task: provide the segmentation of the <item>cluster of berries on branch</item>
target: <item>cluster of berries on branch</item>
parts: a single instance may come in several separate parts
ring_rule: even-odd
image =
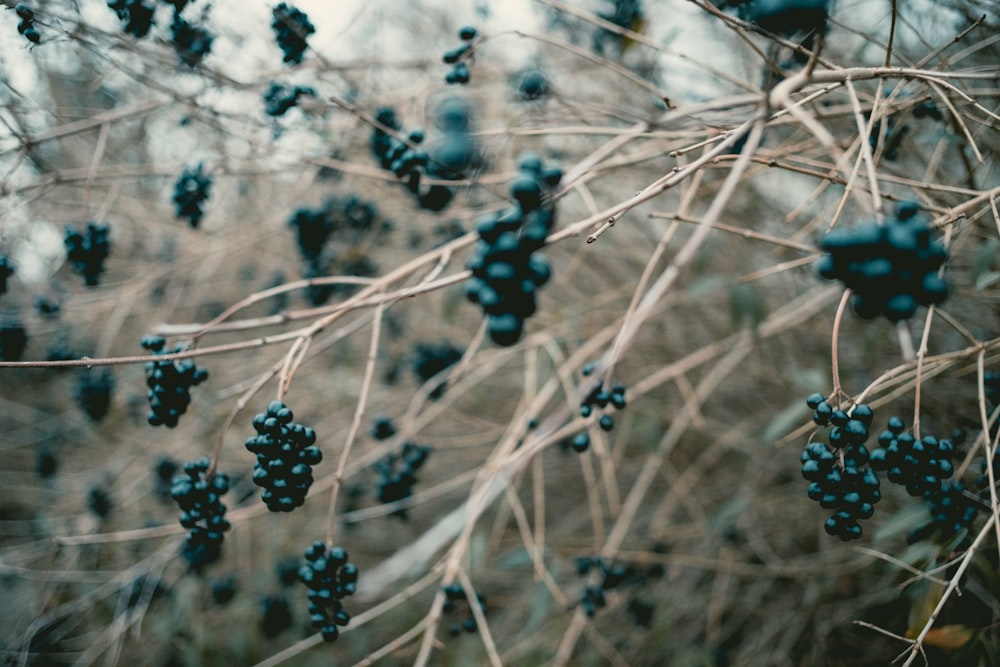
[[[810,483],[807,492],[809,498],[819,503],[822,508],[835,511],[824,524],[826,532],[845,541],[859,538],[863,532],[858,520],[869,519],[874,514],[874,506],[881,498],[879,479],[869,465],[869,452],[865,445],[873,415],[869,406],[858,403],[849,413],[834,406],[821,394],[817,393],[806,398],[807,405],[814,410],[813,422],[821,426],[832,425],[828,438],[830,447],[818,441],[810,442],[801,455],[801,474]]]
[[[470,71],[469,66],[474,50],[474,41],[478,35],[476,28],[471,26],[464,26],[458,32],[458,36],[462,40],[462,44],[446,51],[442,58],[443,62],[452,66],[445,77],[445,82],[449,84],[467,84],[470,79]]]
[[[125,23],[124,30],[126,34],[130,34],[137,38],[142,38],[147,35],[153,24],[153,18],[156,6],[147,6],[143,0],[107,0],[107,6],[116,12],[119,19]]]
[[[304,51],[308,48],[307,37],[315,32],[315,28],[309,20],[307,15],[295,7],[283,2],[273,8],[272,13],[273,18],[271,26],[275,34],[276,41],[283,54],[283,62],[291,64],[301,64],[304,55]]]
[[[943,481],[953,474],[954,470],[951,460],[955,451],[954,443],[947,439],[938,439],[930,434],[919,439],[905,431],[905,423],[899,416],[894,416],[889,419],[886,430],[881,433],[878,439],[880,447],[872,451],[870,462],[873,468],[880,471],[885,470],[888,481],[904,486],[909,494],[916,497],[936,493],[941,490]]]
[[[442,613],[449,614],[456,612],[463,603],[467,610],[465,617],[461,622],[452,623],[449,627],[449,634],[454,637],[464,632],[473,634],[478,628],[476,621],[469,604],[469,599],[463,587],[456,582],[443,588],[445,596],[442,608]],[[474,591],[476,603],[484,615],[487,611],[485,595],[478,591]]]
[[[64,245],[67,252],[67,258],[75,272],[83,276],[86,286],[98,286],[100,276],[105,270],[104,263],[110,253],[110,230],[108,225],[88,222],[85,230],[81,231],[71,226],[65,228]]]
[[[178,424],[180,416],[185,413],[191,401],[190,388],[199,385],[208,378],[208,371],[198,367],[193,359],[147,362],[146,367],[147,398],[151,409],[147,419],[150,425],[156,426],[163,425],[171,429]],[[185,346],[180,344],[167,351],[165,338],[158,336],[145,336],[141,341],[142,347],[155,355],[181,352],[185,351]]]
[[[347,553],[342,547],[329,547],[326,543],[317,540],[305,552],[306,563],[298,571],[299,580],[311,590],[308,595],[310,620],[313,626],[319,629],[325,642],[335,642],[339,635],[339,628],[348,625],[351,615],[343,608],[342,599],[356,592],[358,569],[355,565],[349,562]]]
[[[414,350],[413,371],[421,383],[426,382],[459,362],[465,352],[447,340],[443,340],[437,343],[417,343]],[[429,395],[430,400],[437,400],[443,395],[447,385],[446,380],[443,381],[432,389]]]
[[[920,216],[917,203],[900,203],[894,217],[883,226],[869,221],[852,230],[837,229],[825,235],[820,244],[825,254],[818,262],[818,275],[830,280],[839,280],[854,293],[850,304],[856,314],[865,319],[872,319],[881,314],[893,323],[911,318],[919,305],[928,306],[942,303],[948,296],[949,286],[938,274],[938,270],[948,257],[945,248],[933,240],[930,225]]]
[[[176,207],[175,214],[177,218],[186,218],[192,228],[197,228],[204,214],[203,205],[209,199],[212,182],[212,175],[204,173],[204,164],[200,163],[194,168],[184,170],[175,184],[172,199]]]
[[[979,508],[975,501],[966,495],[966,489],[959,481],[943,483],[939,490],[926,493],[924,498],[929,507],[931,521],[926,524],[911,531],[907,537],[907,542],[911,544],[930,538],[946,544],[960,535],[964,536],[957,548],[967,547],[971,542],[967,535],[967,531],[978,514]]]
[[[425,463],[432,451],[429,446],[416,444],[408,441],[403,443],[399,452],[391,452],[374,463],[372,467],[380,476],[376,492],[376,499],[383,504],[394,503],[410,498],[413,494],[413,488],[418,480],[416,475]],[[378,440],[388,439],[396,433],[395,428],[389,420],[377,420],[372,435]],[[392,513],[400,519],[408,519],[407,508],[400,508]]]
[[[24,36],[29,41],[36,44],[40,42],[40,35],[34,23],[35,15],[31,7],[24,3],[20,3],[15,6],[15,11],[19,19],[19,22],[17,27],[18,33]]]
[[[593,617],[598,609],[607,606],[606,591],[637,584],[641,584],[663,576],[664,570],[662,565],[653,565],[644,569],[633,564],[614,564],[599,556],[580,556],[575,559],[576,574],[581,577],[588,577],[594,570],[600,574],[599,583],[586,585],[581,595],[580,605],[587,617]]]
[[[271,512],[289,512],[302,505],[313,481],[312,467],[322,461],[322,452],[315,444],[317,435],[312,428],[293,421],[293,412],[281,401],[275,400],[270,403],[266,412],[255,415],[252,423],[257,434],[245,441],[246,448],[257,457],[253,472],[253,482],[263,488],[262,499]]]
[[[99,368],[82,368],[79,373],[75,390],[75,398],[78,405],[92,421],[97,422],[103,419],[107,414],[110,408],[111,397],[114,387],[114,377],[108,367]]]
[[[539,252],[555,223],[555,205],[552,199],[552,189],[558,185],[562,176],[561,169],[544,166],[541,157],[535,154],[525,154],[519,161],[519,175],[511,182],[510,189],[515,205],[501,212],[485,214],[476,222],[480,241],[467,265],[473,274],[466,284],[466,298],[480,306],[488,319],[487,330],[491,340],[499,346],[512,346],[521,339],[525,320],[534,314],[537,308],[536,293],[551,278],[551,268],[548,261]]]
[[[171,496],[181,508],[180,525],[190,530],[183,554],[193,570],[199,571],[205,566],[216,562],[220,556],[224,534],[231,526],[225,518],[226,508],[220,499],[229,489],[230,483],[227,475],[215,472],[209,476],[210,462],[205,458],[183,464],[184,473],[175,477],[171,487]]]
[[[299,98],[304,96],[316,97],[316,92],[314,88],[305,86],[288,86],[279,82],[272,81],[263,96],[266,114],[273,117],[280,117],[292,108],[298,105]]]
[[[383,169],[391,171],[399,179],[405,182],[407,189],[415,198],[421,208],[438,213],[452,201],[453,193],[450,188],[438,184],[428,185],[423,182],[430,160],[429,153],[420,146],[424,140],[424,132],[420,129],[413,129],[406,134],[406,141],[396,135],[403,129],[393,108],[387,107],[378,110],[374,118],[378,125],[373,129],[370,144],[373,153]]]
[[[189,22],[181,16],[179,10],[176,10],[170,27],[172,43],[181,62],[191,68],[197,67],[205,57],[211,52],[214,36],[205,28]]]

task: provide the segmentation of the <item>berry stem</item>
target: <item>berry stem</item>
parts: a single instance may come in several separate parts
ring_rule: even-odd
[[[851,295],[851,289],[844,292],[835,315],[832,332],[831,353],[831,360],[833,391],[832,396],[836,397],[841,394],[841,385],[839,371],[839,363],[838,352],[839,334],[844,313]]]
[[[365,412],[374,374],[375,365],[378,358],[378,347],[384,310],[384,303],[380,302],[377,306],[373,317],[370,344],[366,361],[365,370],[357,404],[348,435],[340,456],[331,487],[327,526],[327,543],[333,546],[336,524],[336,504],[351,450],[361,426],[362,419]]]
[[[904,361],[913,363],[916,359],[916,356],[909,330],[907,328],[906,320],[902,320],[897,323],[896,329],[901,351]]]
[[[936,313],[935,305],[931,304],[928,309],[928,313],[926,318],[922,335],[916,358],[917,360],[915,383],[914,413],[913,420],[913,435],[920,440],[920,415],[922,380],[924,361],[927,353],[930,330],[932,322]]]

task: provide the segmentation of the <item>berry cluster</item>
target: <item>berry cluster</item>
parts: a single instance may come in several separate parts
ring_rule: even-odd
[[[371,149],[383,169],[391,170],[397,178],[404,180],[408,190],[416,199],[420,207],[435,212],[443,210],[451,201],[454,192],[442,185],[434,185],[426,186],[423,182],[423,176],[427,171],[430,158],[427,151],[420,147],[424,139],[424,132],[420,129],[414,129],[409,132],[405,141],[387,131],[398,132],[402,129],[394,110],[390,108],[382,108],[376,112],[375,121],[383,127],[374,127],[370,142]]]
[[[83,276],[87,286],[98,286],[100,274],[104,272],[104,263],[110,252],[110,231],[108,225],[88,222],[86,230],[82,232],[71,226],[67,226],[65,232],[64,243],[67,253],[67,259],[71,264],[74,271]]]
[[[146,5],[142,0],[107,0],[107,6],[116,12],[119,19],[125,23],[124,31],[128,34],[132,34],[135,38],[141,38],[147,35],[152,26],[155,7]]]
[[[7,361],[19,361],[23,355],[27,342],[28,338],[26,330],[20,319],[15,316],[0,318],[0,359]]]
[[[968,529],[977,515],[979,508],[965,494],[965,490],[960,482],[943,483],[940,489],[926,494],[924,498],[927,503],[932,518],[930,522],[912,531],[906,538],[910,544],[929,538],[933,538],[942,543],[948,543]]]
[[[23,35],[29,41],[37,44],[40,40],[40,35],[34,24],[34,12],[27,4],[18,3],[15,8],[16,13],[20,20],[17,27],[18,33]]]
[[[322,277],[334,270],[341,275],[369,277],[378,275],[378,266],[366,255],[358,249],[362,237],[373,228],[379,213],[374,203],[363,200],[354,195],[330,198],[322,207],[316,209],[298,208],[288,222],[295,229],[298,246],[305,265],[303,272],[305,278]],[[332,285],[310,285],[307,294],[312,304],[318,306],[323,304],[334,294],[352,292],[357,286],[346,284]],[[335,232],[349,232],[354,234],[353,247],[339,260],[333,251],[325,252],[326,243]],[[390,229],[389,223],[385,222],[382,229]]]
[[[771,33],[783,35],[792,35],[796,33],[824,33],[829,11],[830,0],[772,0],[738,1],[730,0],[727,4],[738,7],[740,17]]]
[[[348,561],[348,555],[342,547],[328,547],[323,541],[316,541],[304,552],[307,563],[298,570],[298,579],[310,589],[308,597],[310,604],[309,609],[310,619],[313,626],[319,629],[325,642],[334,642],[339,636],[339,627],[347,626],[351,617],[343,607],[341,600],[355,593],[358,574],[358,568]]]
[[[4,294],[8,288],[8,278],[15,273],[15,267],[11,260],[6,256],[0,255],[0,295]]]
[[[312,87],[302,86],[290,86],[277,82],[271,82],[263,97],[265,105],[265,113],[273,117],[283,116],[286,112],[297,105],[300,97],[305,96],[316,97],[316,91]]]
[[[522,157],[519,164],[520,173],[509,186],[516,205],[500,213],[485,214],[477,222],[477,230],[481,240],[474,255],[467,264],[473,275],[465,285],[468,300],[481,306],[488,319],[488,333],[493,342],[502,346],[513,346],[523,334],[524,321],[536,311],[536,292],[551,278],[551,269],[547,260],[535,251],[543,247],[555,221],[555,207],[549,195],[551,189],[558,185],[563,173],[557,168],[544,168],[540,156],[529,154]]]
[[[918,103],[912,108],[913,118],[923,118],[928,117],[938,121],[944,121],[944,115],[932,99],[927,99]]]
[[[291,608],[287,598],[283,593],[268,595],[261,600],[262,615],[260,625],[261,631],[266,638],[272,639],[292,627],[294,620],[291,613]]]
[[[413,371],[421,382],[426,382],[457,363],[462,358],[464,351],[445,339],[437,343],[417,343],[414,350]],[[436,400],[443,396],[447,383],[443,381],[431,391],[429,398]]]
[[[604,410],[609,404],[617,410],[623,409],[626,405],[625,394],[626,390],[625,386],[619,383],[615,383],[610,390],[605,389],[603,382],[595,385],[582,400],[580,404],[580,413],[583,418],[589,418],[595,410]],[[611,431],[614,426],[614,418],[609,414],[605,413],[600,416],[598,424],[603,431]]]
[[[953,467],[951,460],[955,450],[953,443],[946,439],[938,439],[930,435],[925,436],[919,440],[911,434],[905,432],[905,423],[899,416],[892,416],[888,422],[887,429],[880,434],[878,439],[880,447],[873,451],[870,458],[871,466],[877,470],[886,470],[888,481],[904,486],[911,496],[923,496],[941,491],[943,481],[952,475]]]
[[[148,389],[147,398],[151,409],[147,419],[149,424],[155,426],[162,425],[172,428],[177,425],[180,417],[186,410],[191,401],[190,388],[200,384],[208,378],[207,370],[199,368],[192,358],[168,361],[151,361],[146,364],[146,382]],[[142,347],[154,355],[185,351],[184,345],[178,345],[172,350],[165,349],[165,338],[157,336],[145,336],[141,342]]]
[[[599,556],[588,557],[580,556],[575,559],[576,571],[579,576],[584,577],[589,575],[594,568],[600,572],[601,578],[600,583],[585,586],[580,601],[581,608],[588,617],[593,617],[598,609],[606,606],[606,591],[618,588],[625,585],[642,582],[649,577],[655,577],[661,575],[662,571],[656,566],[651,567],[649,572],[642,572],[633,565],[614,565]]]
[[[372,438],[376,440],[385,440],[391,438],[397,431],[396,427],[392,419],[386,416],[378,416],[374,421],[371,433]]]
[[[465,607],[469,607],[469,601],[464,589],[459,583],[453,583],[443,588],[445,596],[442,608],[443,613],[449,614],[457,610],[461,603],[465,603]],[[459,636],[462,632],[473,633],[477,631],[477,624],[470,607],[461,623],[455,622],[450,625],[448,633],[452,636]],[[475,590],[476,601],[481,611],[485,614],[487,609],[485,595]]]
[[[87,509],[100,519],[106,518],[110,515],[113,505],[109,495],[104,489],[95,486],[89,490],[87,498]]]
[[[404,500],[412,496],[414,485],[418,482],[416,474],[425,463],[431,452],[431,447],[424,445],[418,445],[411,442],[404,442],[399,453],[392,452],[374,463],[372,468],[381,475],[376,492],[377,500],[383,504],[393,503]],[[392,514],[404,520],[408,518],[407,508],[400,508]]]
[[[224,474],[219,473],[207,474],[210,467],[209,459],[204,458],[184,464],[184,473],[173,478],[170,495],[178,504],[181,510],[180,519],[181,526],[190,530],[184,550],[184,556],[192,568],[197,571],[219,559],[224,535],[231,525],[225,518],[226,507],[220,499],[229,489],[229,478]]]
[[[859,538],[863,532],[858,520],[870,518],[881,496],[878,477],[869,466],[869,453],[864,444],[869,435],[869,427],[874,413],[867,404],[857,404],[850,413],[834,408],[820,393],[807,397],[807,405],[814,410],[813,421],[819,425],[833,424],[828,437],[832,450],[821,442],[810,442],[801,455],[801,475],[810,483],[806,495],[825,509],[834,510],[834,514],[827,519],[824,527],[827,533],[846,541]]]
[[[433,178],[445,180],[456,180],[466,177],[471,169],[481,164],[481,156],[475,137],[470,133],[471,117],[471,106],[460,98],[445,98],[436,110],[435,125],[443,135],[431,146],[427,175]]]
[[[818,262],[818,274],[824,278],[839,280],[855,293],[851,303],[856,314],[870,320],[881,314],[894,323],[913,316],[918,305],[940,304],[948,297],[949,285],[936,274],[948,255],[942,246],[932,241],[930,226],[917,215],[919,210],[915,203],[902,203],[897,207],[896,216],[885,225],[868,222],[852,230],[833,230],[822,239],[821,248],[826,253]]]
[[[90,419],[96,422],[104,418],[109,411],[112,392],[114,388],[114,377],[109,368],[83,368],[79,373],[75,390],[75,398],[78,405]]]
[[[275,400],[270,403],[266,412],[255,415],[253,419],[253,427],[258,434],[246,440],[245,447],[257,457],[253,472],[253,480],[256,485],[263,487],[262,498],[271,512],[289,512],[302,505],[313,481],[311,466],[318,464],[322,459],[322,451],[315,446],[316,434],[312,428],[293,422],[293,413],[283,402]]]
[[[214,36],[205,28],[187,21],[180,14],[176,9],[170,28],[172,43],[181,62],[189,67],[194,68],[211,52]]]
[[[202,206],[209,199],[212,182],[212,175],[203,173],[204,163],[199,163],[194,169],[185,169],[175,183],[172,199],[176,207],[175,214],[176,218],[187,218],[191,228],[197,228],[204,214]]]
[[[445,82],[449,84],[465,84],[469,82],[470,78],[469,64],[472,59],[474,41],[478,34],[476,28],[468,25],[459,29],[458,36],[463,41],[460,45],[445,52],[442,57],[443,63],[453,65],[445,77]]]
[[[315,28],[308,19],[307,15],[294,7],[282,2],[272,9],[273,18],[271,26],[275,33],[276,41],[283,54],[283,63],[300,64],[303,58],[304,52],[308,47],[307,37],[315,32]]]

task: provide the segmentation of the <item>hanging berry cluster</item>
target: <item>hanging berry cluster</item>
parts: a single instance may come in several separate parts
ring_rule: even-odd
[[[404,181],[408,190],[416,199],[421,208],[435,212],[441,211],[450,203],[453,196],[452,190],[445,186],[437,184],[426,186],[423,182],[430,159],[428,153],[421,146],[424,140],[424,132],[420,129],[414,129],[407,133],[405,141],[379,127],[374,127],[370,143],[371,149],[383,169],[391,171],[399,179]],[[394,110],[390,108],[382,108],[376,112],[375,119],[379,124],[392,131],[397,132],[403,129]]]
[[[577,575],[584,577],[589,576],[594,569],[600,573],[600,582],[596,584],[589,584],[585,586],[581,595],[580,605],[585,614],[589,617],[593,617],[598,609],[607,606],[606,591],[629,585],[642,583],[648,580],[660,577],[663,573],[662,566],[654,565],[644,571],[632,564],[614,564],[599,556],[580,556],[575,559],[575,563]]]
[[[265,113],[273,117],[279,117],[298,104],[299,98],[303,96],[316,96],[315,88],[303,86],[287,86],[281,83],[272,81],[263,96],[265,107]]]
[[[966,533],[980,510],[976,504],[966,496],[966,490],[960,482],[956,481],[951,483],[943,483],[940,489],[926,494],[924,498],[929,507],[931,521],[911,532],[907,537],[907,542],[911,544],[929,538],[933,538],[945,543],[950,541],[959,535],[963,535],[962,543],[966,546],[971,542]]]
[[[125,23],[124,30],[126,34],[130,34],[137,38],[143,38],[149,31],[153,23],[153,17],[155,10],[155,6],[148,6],[141,0],[108,0],[107,6],[115,11],[119,19]]]
[[[64,243],[67,253],[67,259],[71,264],[74,271],[83,276],[87,286],[98,286],[100,274],[104,272],[104,263],[110,252],[109,225],[88,222],[86,230],[82,232],[71,226],[67,226],[65,232]]]
[[[473,633],[477,630],[477,625],[463,587],[456,582],[443,588],[445,598],[442,608],[443,614],[450,614],[457,611],[463,603],[467,610],[464,619],[460,622],[452,623],[449,628],[449,635],[458,637],[462,632]],[[475,590],[476,603],[484,615],[487,611],[485,595]]]
[[[224,534],[231,526],[225,518],[226,508],[220,499],[229,489],[229,479],[225,474],[215,473],[209,476],[210,463],[206,457],[198,460],[184,464],[184,474],[174,478],[171,488],[171,496],[181,508],[180,525],[190,530],[183,555],[195,571],[219,560]]]
[[[208,371],[198,367],[193,358],[169,361],[151,361],[146,364],[146,382],[148,389],[147,397],[151,411],[147,417],[149,424],[155,426],[163,425],[171,429],[178,424],[180,416],[185,413],[191,401],[190,388],[199,385],[208,378]],[[185,351],[184,346],[179,344],[172,351],[165,348],[166,340],[161,336],[145,336],[141,341],[142,347],[154,355]]]
[[[74,393],[77,404],[92,421],[98,422],[106,416],[110,408],[111,397],[114,387],[114,377],[109,368],[85,368],[80,371]]]
[[[467,264],[473,275],[466,284],[466,295],[469,301],[480,305],[488,319],[487,330],[492,342],[502,346],[512,346],[521,338],[525,319],[534,314],[537,308],[536,293],[551,278],[551,269],[547,260],[537,252],[544,244],[555,223],[555,206],[550,192],[561,181],[562,173],[557,167],[544,168],[540,156],[529,154],[522,157],[519,164],[519,174],[510,185],[510,193],[517,203],[503,212],[486,214],[477,221],[477,230],[481,240],[474,255]]]
[[[181,62],[191,68],[198,66],[207,54],[211,53],[214,37],[206,28],[193,24],[182,17],[179,11],[175,9],[175,13],[170,27],[172,44]]]
[[[866,404],[857,404],[850,414],[831,405],[822,394],[816,393],[807,398],[807,405],[814,410],[813,421],[820,426],[833,425],[828,437],[832,449],[820,442],[809,442],[801,456],[802,476],[810,482],[807,492],[808,497],[834,513],[826,522],[824,527],[827,533],[846,541],[859,538],[863,532],[858,520],[869,519],[874,514],[874,506],[881,497],[878,477],[869,466],[869,453],[864,444],[869,435],[869,427],[874,414]]]
[[[909,494],[917,497],[939,492],[943,481],[951,476],[954,470],[951,460],[955,450],[953,443],[945,438],[940,440],[929,434],[920,439],[905,431],[905,422],[899,416],[894,416],[889,419],[886,430],[881,433],[878,439],[880,447],[872,451],[870,461],[873,468],[880,471],[885,470],[887,478],[890,482],[904,486]]]
[[[197,228],[204,214],[202,206],[209,199],[212,182],[212,175],[204,173],[204,163],[200,163],[194,168],[184,170],[175,184],[172,199],[176,207],[175,214],[177,218],[186,218],[192,228]]]
[[[471,26],[463,26],[457,34],[463,43],[445,52],[442,59],[445,64],[453,65],[446,75],[444,80],[448,84],[467,84],[470,79],[469,63],[472,58],[474,42],[478,34],[476,28]]]
[[[34,24],[34,20],[35,16],[33,10],[26,4],[20,3],[15,6],[15,11],[20,20],[17,27],[18,33],[23,35],[29,41],[37,44],[40,40],[40,35]]]
[[[948,297],[949,285],[936,273],[948,257],[944,247],[933,241],[929,224],[918,215],[919,207],[913,202],[899,204],[894,218],[884,225],[868,222],[852,230],[834,230],[823,238],[820,245],[825,254],[818,262],[818,275],[830,280],[839,280],[853,292],[851,304],[856,314],[865,319],[872,319],[881,314],[893,323],[913,317],[918,305],[928,306],[941,303]]]
[[[404,442],[399,453],[392,452],[373,464],[373,468],[380,476],[376,492],[376,496],[379,502],[383,504],[393,503],[407,499],[413,495],[413,488],[418,480],[416,475],[428,458],[431,452],[431,448],[425,445],[420,445],[410,442]],[[405,520],[409,517],[406,508],[401,508],[393,512],[393,515]]]
[[[319,629],[325,642],[333,642],[339,637],[339,627],[347,626],[351,617],[343,607],[341,600],[355,593],[358,574],[358,568],[348,561],[348,554],[340,547],[328,547],[323,541],[316,541],[305,552],[306,563],[298,571],[299,580],[311,590],[308,595],[310,620],[314,627]]]
[[[253,472],[253,480],[256,485],[263,487],[262,499],[271,512],[289,512],[302,505],[313,481],[312,466],[322,461],[322,452],[315,444],[317,435],[312,428],[293,422],[293,413],[283,402],[275,400],[270,403],[266,412],[255,415],[252,422],[257,435],[246,440],[245,447],[257,457]]]
[[[413,370],[418,379],[422,382],[426,382],[448,368],[457,364],[465,352],[447,340],[443,340],[438,343],[416,343],[414,351]],[[443,381],[429,393],[430,400],[438,400],[443,394],[446,388],[446,382]]]
[[[295,7],[283,2],[273,8],[272,13],[273,18],[271,26],[275,34],[276,41],[283,54],[283,62],[291,64],[301,64],[304,52],[308,48],[307,37],[315,32],[315,28],[309,20],[307,15]]]

